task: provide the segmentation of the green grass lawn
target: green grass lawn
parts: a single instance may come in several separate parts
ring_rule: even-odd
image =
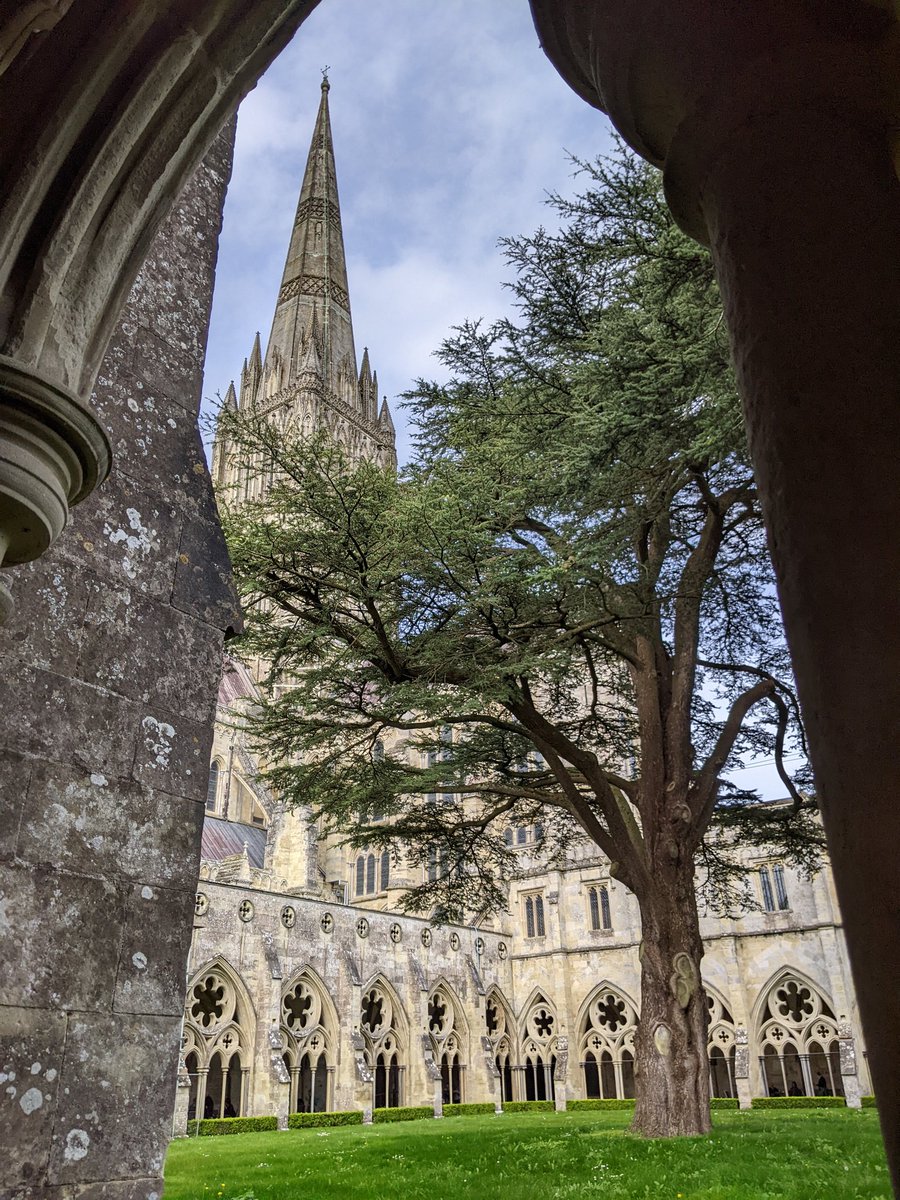
[[[401,1124],[199,1138],[174,1142],[167,1157],[165,1200],[445,1200],[487,1198],[499,1200],[629,1200],[646,1197],[667,1200],[890,1200],[891,1190],[875,1111],[798,1110],[787,1112],[714,1112],[714,1132],[709,1138],[648,1141],[627,1135],[628,1112],[523,1114],[422,1121]]]

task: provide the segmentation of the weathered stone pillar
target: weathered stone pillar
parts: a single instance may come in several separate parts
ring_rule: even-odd
[[[735,1083],[740,1109],[745,1110],[750,1109],[752,1105],[752,1095],[749,1076],[749,1055],[748,1036],[746,1028],[738,1026],[735,1030]]]
[[[854,1037],[851,1024],[843,1019],[838,1022],[839,1054],[840,1071],[846,1103],[848,1107],[857,1109],[861,1108],[861,1097],[858,1076],[858,1068]]]
[[[731,332],[735,359],[807,732],[882,1120],[895,1173],[900,1172],[900,1048],[892,999],[900,992],[900,881],[896,853],[900,832],[896,746],[900,708],[900,416],[900,188],[882,136],[849,113],[796,110],[756,123],[720,149],[704,180],[704,205]]]
[[[480,1040],[488,1083],[489,1095],[494,1104],[494,1109],[496,1114],[502,1113],[502,1082],[500,1070],[496,1067],[496,1058],[490,1037],[482,1035]]]
[[[179,1061],[172,1129],[172,1136],[177,1138],[186,1137],[188,1125],[191,1081],[183,1060],[179,1057]]]
[[[40,1199],[90,1191],[112,1200],[162,1194],[161,1167],[172,1124],[185,977],[223,632],[239,621],[196,418],[222,201],[230,167],[230,138],[217,142],[154,243],[104,360],[92,401],[113,445],[115,469],[107,484],[77,509],[71,527],[46,557],[15,570],[16,614],[0,632],[0,912],[0,1070],[12,1081],[0,1091],[0,1194]]]
[[[565,1112],[567,1103],[568,1063],[569,1054],[568,1038],[560,1035],[557,1039],[556,1064],[553,1074],[554,1088],[555,1112]]]

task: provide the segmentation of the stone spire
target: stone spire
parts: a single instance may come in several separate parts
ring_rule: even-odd
[[[378,412],[378,381],[366,351],[359,370],[356,361],[328,103],[329,83],[325,77],[268,343],[263,357],[258,332],[242,369],[236,402],[239,410],[259,409],[283,427],[308,435],[322,431],[344,447],[351,460],[370,459],[386,465],[396,465],[395,432],[385,406]],[[218,437],[214,445],[214,475],[217,486],[245,487],[246,480],[228,446]]]
[[[356,364],[344,248],[328,105],[329,81],[323,77],[320,103],[308,156],[265,359],[265,377],[277,376],[267,387],[271,392],[293,385],[308,355],[307,334],[315,311],[321,333],[321,362],[326,391],[343,396],[347,390],[346,381],[356,381]]]

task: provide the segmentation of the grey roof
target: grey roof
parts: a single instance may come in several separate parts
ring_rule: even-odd
[[[253,825],[225,820],[217,817],[205,816],[202,834],[201,858],[208,861],[217,861],[242,853],[246,842],[249,861],[253,868],[263,869],[267,835],[266,829]]]

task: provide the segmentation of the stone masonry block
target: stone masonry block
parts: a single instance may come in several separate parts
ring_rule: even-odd
[[[79,506],[72,528],[62,534],[54,550],[59,559],[80,570],[85,564],[102,576],[107,586],[133,588],[167,601],[171,592],[183,517],[177,504],[165,498],[165,480],[161,479],[158,488],[151,491],[119,472],[103,486]]]
[[[24,803],[32,771],[32,762],[21,755],[8,751],[0,751],[0,798],[3,814],[0,824],[0,862],[9,861],[14,857]]]
[[[128,777],[134,761],[139,721],[137,709],[103,690],[38,668],[23,668],[19,670],[0,673],[0,710],[4,715],[0,735],[0,746],[52,761],[74,763],[91,772],[99,772],[109,777]]]
[[[3,1131],[3,1151],[0,1155],[0,1197],[17,1182],[26,1183],[39,1177],[48,1160],[66,1032],[66,1017],[62,1014],[53,1014],[33,1009],[0,1007],[0,1127]]]
[[[176,891],[143,884],[133,886],[127,901],[124,933],[117,975],[114,1005],[115,1012],[181,1016],[183,1010],[185,968],[191,935],[191,921],[195,900],[195,887]]]
[[[141,703],[162,707],[171,712],[195,719],[210,719],[214,712],[216,683],[221,670],[221,632],[199,625],[196,620],[132,588],[118,587],[99,594],[88,616],[77,674],[81,679]]]
[[[161,709],[148,710],[144,709],[139,719],[137,746],[132,772],[135,779],[148,787],[201,802],[205,802],[208,780],[210,756],[213,736],[210,719],[191,720]]]
[[[171,1100],[175,1089],[180,1022],[177,1018],[75,1013],[69,1017],[63,1073],[48,1178],[50,1184],[80,1184],[160,1174],[170,1130]],[[167,1104],[158,1102],[165,1095]]]
[[[121,889],[108,880],[89,879],[34,867],[0,865],[0,1005],[50,1006],[61,1009],[111,1009],[123,919],[124,897]],[[90,953],[78,953],[78,948],[90,948]]]
[[[77,768],[35,761],[18,828],[17,854],[24,861],[45,864],[61,870],[192,889],[196,878],[201,833],[196,802],[150,789],[132,781],[115,780]],[[0,754],[0,785],[2,789],[4,756]],[[0,834],[0,857],[5,845]]]

